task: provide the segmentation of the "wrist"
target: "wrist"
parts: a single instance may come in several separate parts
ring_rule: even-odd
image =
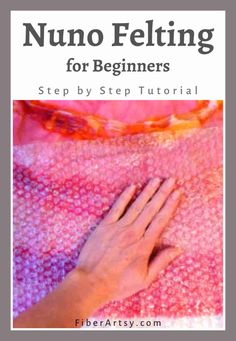
[[[74,288],[75,288],[76,296],[81,307],[81,301],[84,308],[85,306],[85,310],[89,311],[88,315],[98,309],[109,300],[107,293],[106,287],[105,286],[100,279],[92,273],[88,273],[79,267],[76,267],[67,275],[69,280]]]

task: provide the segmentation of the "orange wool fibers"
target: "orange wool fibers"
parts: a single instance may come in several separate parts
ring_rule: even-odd
[[[195,101],[195,106],[188,111],[184,104],[191,101],[172,101],[179,102],[177,105],[178,111],[175,107],[169,108],[167,104],[166,112],[163,112],[163,108],[164,102],[172,102],[170,101],[162,101],[162,112],[158,112],[158,105],[155,110],[142,116],[138,115],[136,120],[134,119],[130,122],[126,120],[124,116],[104,114],[96,108],[92,110],[90,106],[80,108],[79,102],[90,102],[88,101],[63,101],[66,102],[77,102],[77,105],[71,106],[64,108],[61,101],[14,101],[14,111],[20,118],[20,123],[18,126],[18,135],[23,128],[26,120],[35,121],[46,131],[58,134],[64,137],[77,140],[84,139],[94,139],[98,137],[106,138],[118,136],[130,135],[140,133],[164,131],[171,131],[175,132],[192,128],[197,128],[208,125],[212,120],[221,119],[222,105],[222,101],[214,101],[204,100],[202,101]],[[123,101],[90,101],[98,103],[98,108],[105,102],[125,102]],[[142,103],[146,102],[158,102],[156,101],[140,101]],[[139,101],[125,101],[130,103]],[[134,111],[133,117],[136,116]],[[183,106],[182,112],[181,105]]]

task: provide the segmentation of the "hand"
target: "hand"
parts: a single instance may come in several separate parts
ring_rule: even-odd
[[[95,283],[97,289],[104,303],[110,300],[115,300],[127,297],[149,286],[157,277],[161,270],[165,269],[171,261],[172,261],[181,253],[181,249],[176,247],[167,247],[161,250],[159,249],[155,250],[161,235],[174,213],[180,201],[181,193],[178,189],[174,191],[175,185],[174,179],[168,179],[161,184],[159,179],[153,179],[147,185],[137,198],[127,210],[127,206],[130,202],[134,194],[136,187],[132,185],[125,189],[111,209],[105,218],[91,235],[83,248],[79,257],[77,270],[81,273],[86,274],[86,277],[91,279],[91,283]]]
[[[40,301],[14,319],[14,327],[23,328],[53,328],[80,327],[83,320],[91,315],[102,305],[110,300],[121,299],[131,295],[138,291],[147,287],[154,281],[161,270],[166,268],[171,261],[180,254],[181,250],[175,247],[170,247],[160,250],[155,250],[159,244],[161,235],[175,211],[180,199],[181,194],[179,190],[174,190],[175,184],[174,179],[168,179],[161,185],[159,179],[152,179],[127,211],[126,209],[135,192],[135,186],[128,187],[120,196],[106,217],[91,235],[82,250],[77,267],[69,273],[59,286]]]

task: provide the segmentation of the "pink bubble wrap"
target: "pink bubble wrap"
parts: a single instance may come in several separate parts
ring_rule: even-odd
[[[135,183],[140,190],[152,176],[163,178],[174,176],[184,194],[182,202],[163,237],[163,244],[180,245],[185,252],[165,270],[149,288],[121,301],[108,304],[95,313],[94,317],[133,318],[164,316],[170,318],[208,316],[222,315],[222,297],[223,293],[222,266],[223,235],[222,224],[222,127],[211,127],[202,129],[194,129],[177,134],[169,132],[141,134],[104,140],[86,141],[38,142],[14,147],[14,182],[13,186],[14,214],[13,220],[14,226],[13,244],[14,252],[13,290],[14,298],[14,317],[38,301],[54,288],[76,264],[80,250],[88,236],[108,210],[117,197],[128,184]]]

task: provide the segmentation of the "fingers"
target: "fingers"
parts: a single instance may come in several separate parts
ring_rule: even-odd
[[[181,249],[177,247],[168,247],[163,250],[159,252],[156,256],[151,262],[149,266],[147,279],[148,285],[152,283],[156,278],[160,271],[165,269],[172,261],[182,253]]]
[[[181,191],[179,190],[175,190],[168,198],[166,202],[159,212],[156,214],[148,228],[145,233],[145,238],[150,239],[151,243],[155,243],[160,236],[174,214],[178,205],[180,201],[181,195]]]
[[[150,202],[146,205],[141,213],[137,219],[135,223],[137,229],[139,229],[142,233],[146,230],[147,226],[151,223],[153,219],[159,211],[173,190],[175,186],[175,180],[172,178],[170,178],[163,182],[163,183],[158,191],[153,197]]]
[[[149,181],[149,182],[143,190],[138,197],[130,207],[122,219],[122,224],[127,225],[128,225],[135,221],[140,213],[156,191],[159,188],[160,184],[160,179],[156,178]]]
[[[126,208],[133,196],[136,188],[135,185],[130,185],[124,190],[114,204],[105,218],[104,217],[103,223],[108,224],[114,223],[115,222],[121,217],[124,212]]]
[[[103,221],[106,224],[110,224],[119,220],[123,214],[124,214],[120,222],[124,225],[129,225],[135,221],[135,228],[142,233],[146,230],[147,226],[151,223],[149,229],[149,233],[155,233],[157,236],[157,228],[155,228],[158,224],[160,234],[169,221],[177,206],[179,199],[176,191],[170,197],[170,194],[173,190],[175,185],[175,180],[171,178],[163,182],[159,190],[158,189],[160,185],[160,179],[156,178],[151,180],[130,207],[125,214],[124,213],[126,208],[133,196],[136,188],[135,185],[131,185],[124,190],[111,209]],[[165,206],[162,209],[162,205],[166,202]],[[154,193],[158,190],[158,192]]]

